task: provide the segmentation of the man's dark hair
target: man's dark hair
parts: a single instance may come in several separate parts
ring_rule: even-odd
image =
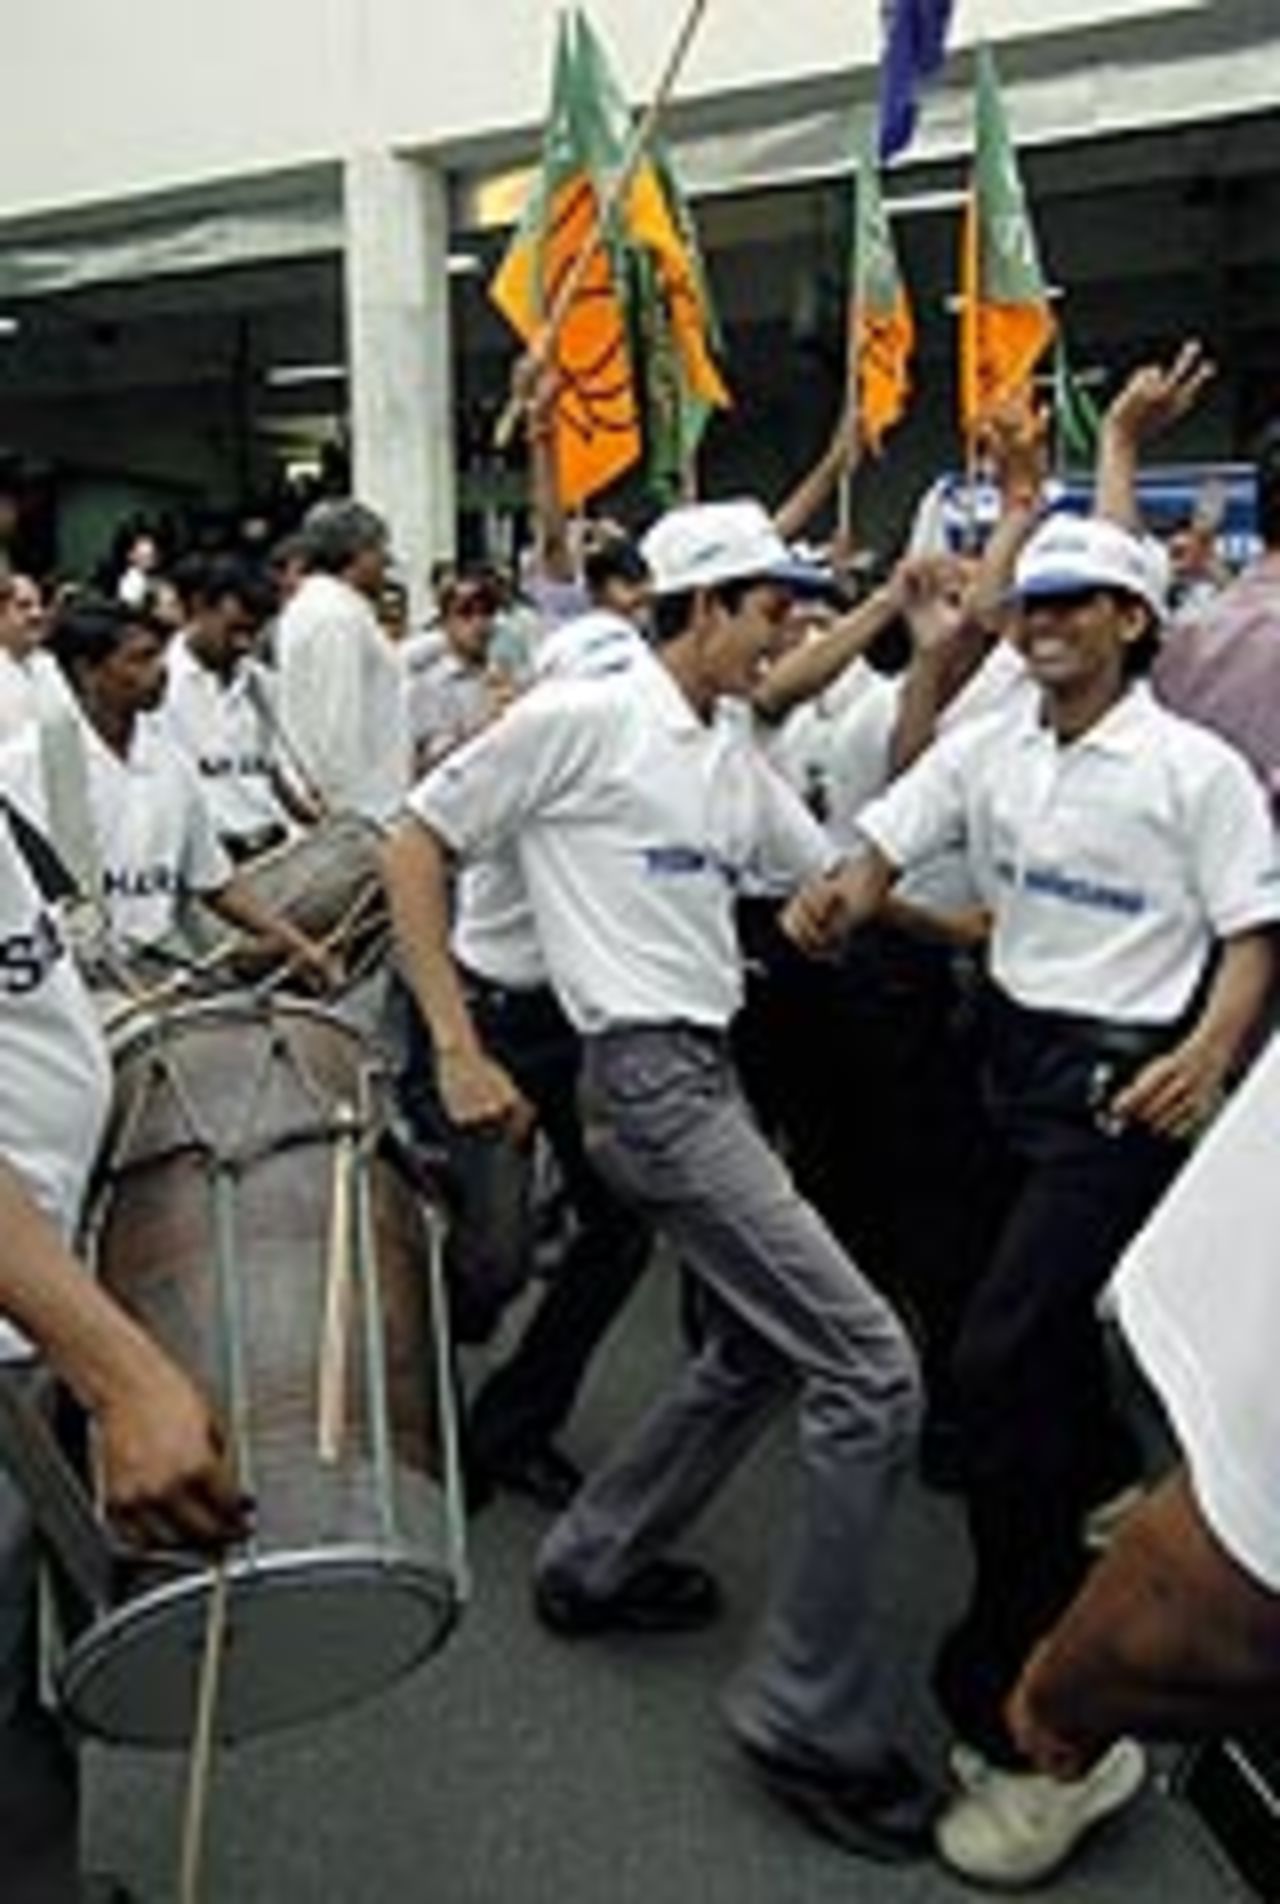
[[[165,633],[147,612],[107,598],[84,596],[75,599],[57,612],[46,639],[46,646],[70,679],[79,668],[101,666],[134,633],[143,630],[163,637]]]
[[[388,541],[387,527],[381,516],[365,505],[353,500],[327,500],[316,504],[307,514],[300,534],[308,566],[323,573],[342,575],[365,550],[385,546]]]
[[[748,591],[757,584],[760,578],[748,576],[715,584],[702,591],[687,590],[655,598],[651,605],[651,638],[654,646],[661,646],[686,632],[693,615],[695,597],[698,592],[705,592],[719,601],[730,615],[736,613]]]
[[[206,561],[191,594],[196,606],[211,607],[228,597],[234,598],[259,622],[266,620],[276,609],[276,594],[269,577],[254,565],[237,555],[221,554]]]
[[[588,593],[593,601],[598,601],[611,581],[617,580],[641,585],[649,580],[648,567],[638,547],[628,536],[604,537],[587,551],[583,560],[583,576]]]

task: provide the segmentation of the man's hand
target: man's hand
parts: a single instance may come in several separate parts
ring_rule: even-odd
[[[1187,1139],[1195,1135],[1221,1105],[1226,1068],[1219,1052],[1191,1037],[1178,1046],[1145,1064],[1135,1078],[1113,1098],[1107,1110],[1119,1123],[1137,1123],[1168,1139]]]
[[[289,968],[302,976],[323,994],[339,990],[344,977],[342,961],[336,953],[308,935],[291,929],[286,942]]]
[[[1046,407],[1036,408],[1024,402],[1006,402],[995,410],[986,423],[981,447],[993,479],[999,490],[1004,507],[1035,507],[1039,503],[1048,472],[1048,447],[1049,413]]]
[[[1191,410],[1217,371],[1197,340],[1184,341],[1170,365],[1148,364],[1134,371],[1103,415],[1103,430],[1138,446],[1162,434]]]
[[[782,911],[779,922],[783,932],[802,951],[813,958],[835,950],[844,934],[846,911],[841,883],[837,875],[829,874],[805,884],[794,893]]]
[[[517,1143],[527,1140],[536,1119],[533,1109],[505,1069],[481,1051],[459,1051],[437,1056],[437,1080],[443,1104],[452,1122],[460,1128],[491,1127],[503,1130]]]
[[[200,1395],[175,1364],[149,1344],[145,1370],[114,1387],[95,1408],[107,1511],[124,1538],[141,1546],[189,1546],[212,1550],[246,1537],[252,1506],[238,1488],[218,1427]]]
[[[968,577],[965,564],[958,556],[942,555],[909,557],[898,564],[890,580],[890,589],[896,594],[911,636],[913,652],[918,655],[946,653],[953,647],[964,623],[965,596]]]

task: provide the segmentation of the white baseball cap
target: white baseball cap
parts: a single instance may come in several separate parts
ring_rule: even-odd
[[[735,580],[772,580],[799,593],[830,593],[831,575],[793,555],[761,504],[751,498],[680,506],[661,517],[642,539],[641,552],[650,570],[653,593],[659,596],[678,594]]]
[[[1051,596],[1083,593],[1098,589],[1114,589],[1138,597],[1161,622],[1167,613],[1170,576],[1169,561],[1163,546],[1152,537],[1136,534],[1107,519],[1059,513],[1049,518],[1029,540],[1015,566],[1013,597],[1021,603]]]

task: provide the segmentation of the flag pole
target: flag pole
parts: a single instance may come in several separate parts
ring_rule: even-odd
[[[710,0],[691,0],[653,96],[634,129],[619,169],[596,208],[594,220],[581,248],[562,281],[556,298],[537,336],[517,362],[512,375],[512,391],[495,427],[494,442],[498,449],[509,446],[529,396],[550,359],[562,327],[582,285],[594,253],[631,184],[676,83]]]

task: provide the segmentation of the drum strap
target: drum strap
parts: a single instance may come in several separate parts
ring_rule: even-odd
[[[50,904],[76,896],[77,889],[75,881],[63,860],[49,839],[38,829],[7,799],[0,795],[0,806],[6,815],[12,836],[43,899]]]

